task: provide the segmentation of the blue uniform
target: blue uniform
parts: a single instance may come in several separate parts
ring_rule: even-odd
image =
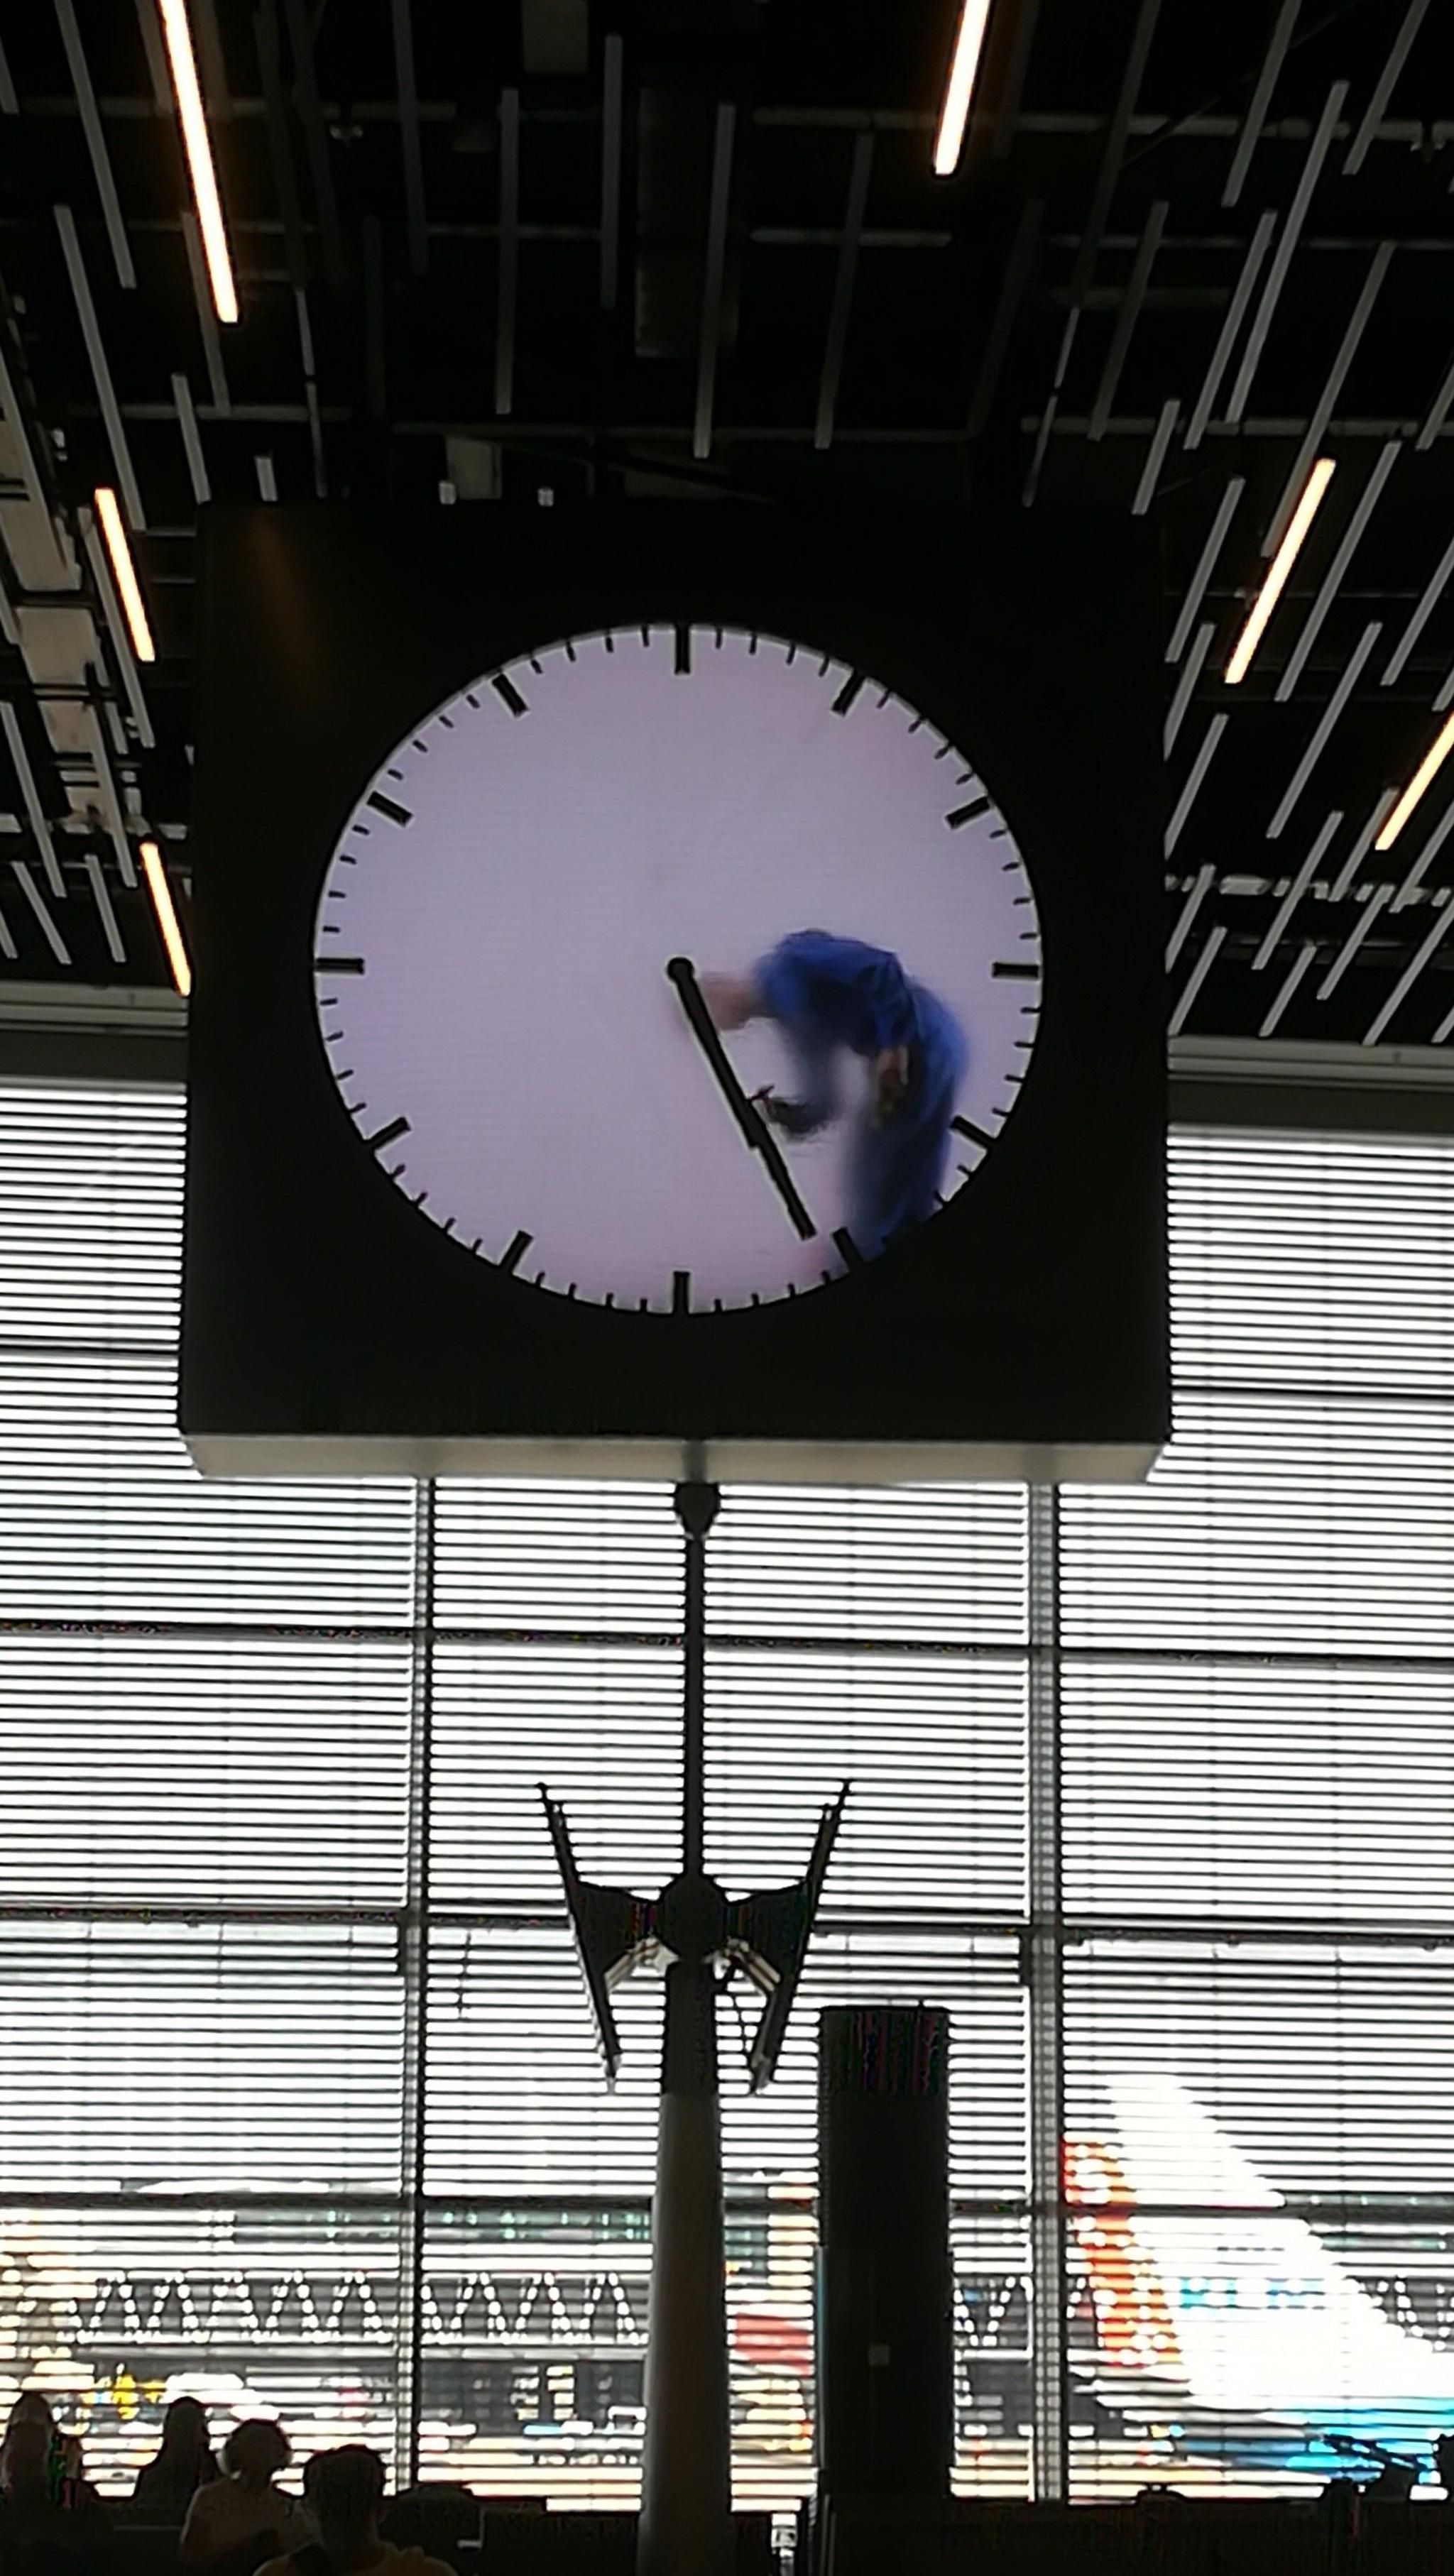
[[[902,1231],[926,1220],[938,1206],[948,1153],[949,1123],[969,1059],[964,1033],[952,1012],[924,987],[910,980],[892,952],[814,929],[789,934],[757,965],[752,976],[760,1005],[781,1027],[797,1062],[804,1130],[823,1126],[838,1108],[837,1065],[842,1050],[871,1060],[887,1050],[905,1047],[909,1058],[908,1086],[901,1102],[882,1120],[868,1114],[859,1123],[851,1154],[849,1230],[860,1252],[871,1257]]]

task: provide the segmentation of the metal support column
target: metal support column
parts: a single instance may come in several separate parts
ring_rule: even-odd
[[[732,2547],[724,2231],[714,1956],[725,1933],[720,1893],[705,1874],[705,1548],[721,1500],[716,1486],[698,1479],[677,1486],[673,1500],[684,1538],[682,1870],[658,1904],[658,1926],[674,1961],[668,1970],[655,2190],[638,2576],[730,2576]]]
[[[435,1543],[435,1487],[432,1479],[417,1487],[405,1902],[398,1935],[398,1967],[403,1980],[403,2086],[400,2161],[401,2210],[399,2240],[398,2342],[396,2365],[395,2480],[400,2489],[418,2482],[423,2366],[425,2131],[427,2070]]]
[[[1069,2425],[1066,2305],[1066,2227],[1063,2173],[1064,2096],[1059,1589],[1059,1497],[1056,1488],[1036,1486],[1028,1494],[1029,1664],[1027,1707],[1027,1926],[1023,1937],[1021,1971],[1026,1994],[1029,2081],[1032,2439],[1032,2492],[1039,2501],[1066,2497],[1069,2484]]]

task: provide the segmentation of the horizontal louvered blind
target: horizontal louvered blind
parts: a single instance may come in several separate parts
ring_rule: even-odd
[[[405,1889],[416,1494],[410,1485],[203,1485],[174,1429],[183,1105],[167,1091],[0,1085],[0,2010],[7,2039],[0,2102],[0,2383],[41,2378],[84,2431],[101,2482],[122,2484],[151,2449],[164,2390],[196,2376],[228,2418],[278,2407],[296,2427],[346,2425],[393,2444],[405,2009],[394,1920]]]
[[[1176,1439],[1144,1491],[1062,1496],[1061,1589],[1067,2123],[1121,2214],[1100,2240],[1080,2221],[1076,2354],[1088,2401],[1071,2458],[1083,2492],[1141,2483],[1158,2459],[1195,2477],[1263,2484],[1336,2466],[1317,2428],[1427,2449],[1433,2415],[1454,2409],[1454,1317],[1454,1146],[1436,1138],[1204,1133],[1182,1137],[1173,1163]]]
[[[521,1483],[202,1485],[172,1429],[181,1174],[181,1104],[158,1089],[0,1086],[0,2002],[10,2039],[0,2118],[0,2392],[38,2374],[61,2392],[106,2483],[148,2452],[164,2386],[199,2373],[227,2415],[279,2406],[300,2440],[392,2439],[397,2406],[415,2409],[426,2465],[485,2486],[628,2500],[638,2457],[661,1998],[647,1981],[617,1997],[628,2059],[614,2096],[602,2085],[537,1790],[563,1796],[588,1874],[652,1891],[676,1865],[681,1551],[665,1490]],[[1099,2229],[1069,2209],[1072,2478],[1086,2492],[1169,2474],[1263,2485],[1286,2471],[1246,2439],[1248,2391],[1269,2351],[1249,2285],[1282,2299],[1339,2254],[1328,2388],[1391,2397],[1409,2352],[1447,2345],[1454,2296],[1450,1439],[1454,1155],[1431,1141],[1198,1133],[1174,1154],[1177,1438],[1145,1492],[1062,1496],[1054,1621],[1022,1490],[729,1491],[709,1556],[709,1858],[734,1893],[802,1870],[820,1807],[848,1777],[853,1794],[777,2086],[750,2098],[740,2060],[758,2000],[735,1986],[720,2009],[738,2491],[789,2503],[810,2484],[815,2014],[825,2001],[922,1996],[952,2006],[959,2483],[1022,2492],[1030,2472],[1029,2277],[1053,2241],[1030,2204],[1025,1907],[1054,1799],[1030,1815],[1028,1749],[1050,1741],[1030,1670],[1058,1676],[1066,2117],[1084,2196],[1138,2198]],[[429,1793],[427,1981],[404,1934],[425,1722]],[[1303,2236],[1226,2238],[1233,2189],[1281,2196]],[[422,2070],[423,2235],[407,2226],[408,2106]],[[1187,2282],[1227,2301],[1210,2330],[1179,2312]],[[418,2291],[423,2381],[406,2367]]]

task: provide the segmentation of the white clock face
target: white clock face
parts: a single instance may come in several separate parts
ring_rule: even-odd
[[[341,1098],[365,1149],[421,1214],[475,1255],[555,1293],[634,1310],[709,1312],[809,1292],[927,1223],[973,1177],[1013,1112],[1033,1048],[1041,997],[1040,937],[1032,889],[1010,830],[963,751],[873,679],[797,644],[727,628],[653,626],[574,637],[486,676],[421,722],[365,785],[331,859],[318,908],[315,976],[320,1030]]]

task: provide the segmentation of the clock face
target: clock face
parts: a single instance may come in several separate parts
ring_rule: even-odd
[[[485,676],[419,723],[366,783],[333,852],[318,907],[314,970],[320,1031],[342,1102],[365,1152],[427,1220],[475,1255],[549,1291],[630,1310],[706,1312],[807,1293],[889,1250],[970,1184],[1014,1110],[1035,1038],[1042,990],[1034,894],[1010,828],[963,750],[868,675],[792,642],[730,629],[652,625],[564,640]]]

